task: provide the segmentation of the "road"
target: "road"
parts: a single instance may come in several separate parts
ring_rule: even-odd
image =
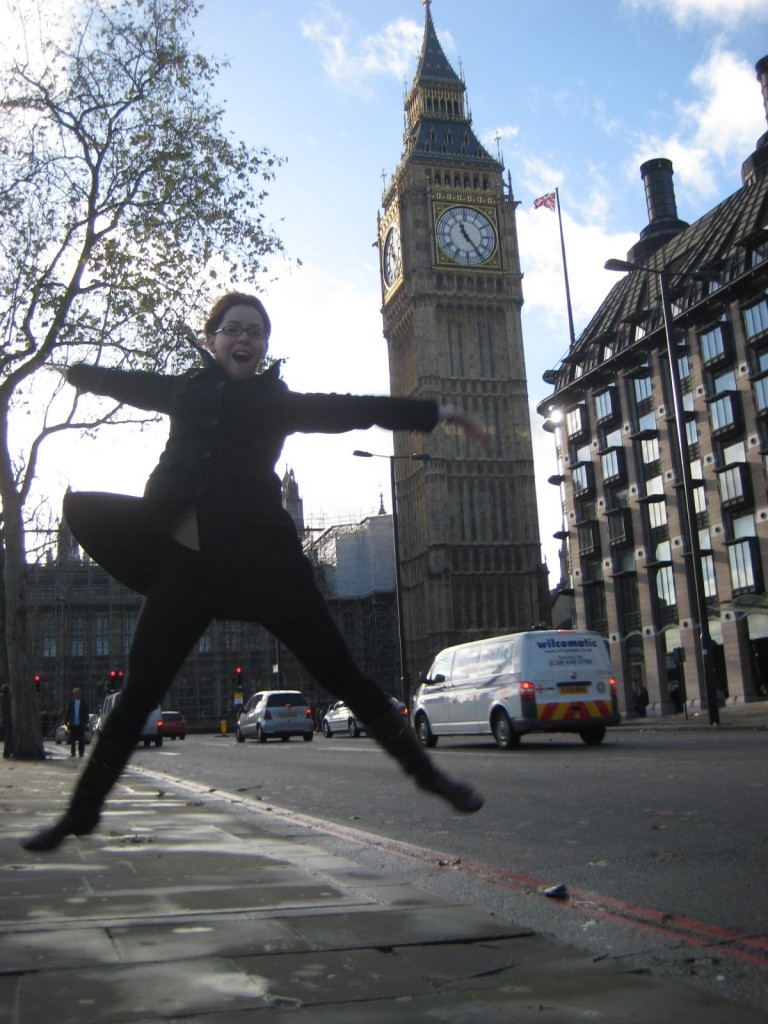
[[[473,781],[486,796],[486,805],[478,815],[464,816],[446,811],[442,802],[416,791],[370,739],[342,737],[237,744],[231,736],[189,736],[186,741],[136,751],[135,764],[238,796],[245,810],[307,816],[309,826],[322,825],[320,841],[373,869],[394,873],[411,882],[592,951],[597,956],[630,956],[643,968],[686,974],[737,999],[768,1006],[768,899],[765,882],[765,854],[768,837],[768,734],[764,731],[641,731],[616,729],[600,747],[587,747],[574,737],[525,738],[518,751],[498,751],[491,741],[441,740],[433,755],[447,771]],[[564,884],[568,898],[547,898],[544,889]]]

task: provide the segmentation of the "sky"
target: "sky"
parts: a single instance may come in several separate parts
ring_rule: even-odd
[[[741,186],[740,167],[768,126],[753,64],[768,53],[768,12],[762,0],[440,0],[432,0],[431,13],[441,44],[454,69],[463,74],[475,133],[509,171],[515,198],[524,294],[523,325],[543,553],[557,582],[557,543],[551,535],[561,527],[556,490],[545,481],[556,469],[553,435],[544,432],[534,406],[550,393],[541,373],[559,364],[569,341],[557,216],[545,209],[533,210],[535,197],[559,189],[576,336],[582,331],[618,277],[602,269],[606,258],[623,258],[649,220],[638,167],[652,156],[672,159],[679,217],[691,223]],[[230,62],[217,83],[215,99],[226,107],[226,128],[252,146],[266,146],[287,160],[270,189],[265,212],[282,238],[289,258],[276,261],[262,284],[273,325],[271,353],[286,360],[282,376],[294,390],[387,394],[389,385],[386,344],[383,337],[376,229],[382,191],[400,161],[404,125],[403,100],[414,74],[424,28],[423,0],[208,0],[194,26],[197,46]],[[391,505],[388,462],[351,456],[356,447],[387,456],[392,437],[376,428],[363,434],[289,438],[277,470],[294,469],[309,524],[352,523]],[[40,467],[53,504],[66,487],[140,492],[164,442],[165,427],[134,436],[49,444]]]

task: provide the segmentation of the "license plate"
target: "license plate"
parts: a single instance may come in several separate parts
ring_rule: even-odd
[[[588,685],[560,684],[559,688],[560,694],[586,694],[590,691]]]
[[[300,712],[292,710],[284,710],[278,712],[278,717],[282,719],[294,719],[298,717]]]

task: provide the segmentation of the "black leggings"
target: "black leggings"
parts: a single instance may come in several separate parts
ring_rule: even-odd
[[[147,716],[162,700],[192,648],[214,617],[213,600],[200,565],[200,554],[172,542],[163,557],[143,603],[129,653],[127,679],[122,698],[110,714],[103,730],[104,737],[121,746],[132,747],[137,743]],[[363,722],[371,723],[390,709],[389,700],[376,684],[357,667],[327,607],[318,610],[296,620],[262,623],[297,659],[326,691],[343,700]]]

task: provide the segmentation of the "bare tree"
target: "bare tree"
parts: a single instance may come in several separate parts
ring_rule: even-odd
[[[6,660],[13,696],[15,757],[42,757],[37,699],[31,676],[26,607],[25,504],[35,477],[40,444],[55,431],[93,425],[51,367],[85,359],[135,367],[176,369],[190,361],[191,320],[232,280],[256,280],[267,256],[283,251],[280,240],[264,222],[263,191],[281,161],[265,149],[254,150],[225,132],[221,109],[212,101],[211,88],[223,64],[193,49],[190,31],[198,10],[193,0],[82,0],[66,14],[57,0],[18,0],[11,9],[20,42],[0,59],[0,500],[2,504],[2,568]],[[114,408],[97,421],[115,422],[129,417]]]

